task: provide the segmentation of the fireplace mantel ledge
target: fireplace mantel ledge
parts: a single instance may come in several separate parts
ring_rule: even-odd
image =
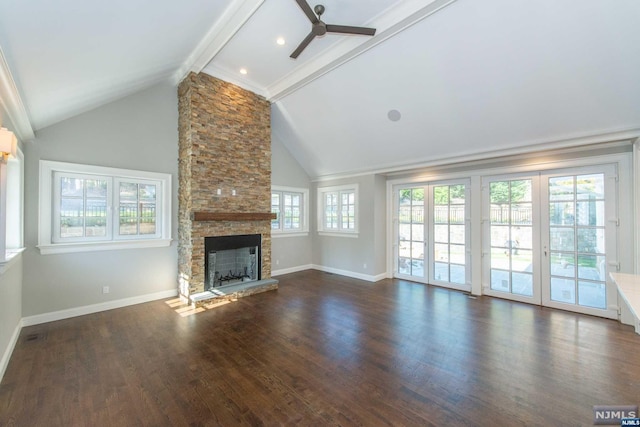
[[[259,221],[266,220],[270,221],[276,218],[276,214],[269,212],[244,212],[240,213],[236,212],[192,212],[192,221]]]

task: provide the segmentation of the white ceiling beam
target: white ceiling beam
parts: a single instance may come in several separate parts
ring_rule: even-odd
[[[6,113],[14,128],[13,130],[19,139],[24,142],[34,140],[35,136],[27,111],[23,103],[7,62],[1,48],[0,49],[0,105]]]
[[[346,38],[330,47],[315,58],[306,62],[275,83],[266,88],[267,98],[272,102],[276,102],[310,83],[316,79],[348,62],[356,57],[456,1],[457,0],[410,0],[399,2],[364,25],[368,27],[375,27],[377,31],[375,36],[366,39]]]
[[[189,72],[199,73],[223,48],[251,17],[265,1],[263,0],[233,0],[222,15],[214,24],[192,52],[174,76],[174,81],[176,84],[183,80]]]

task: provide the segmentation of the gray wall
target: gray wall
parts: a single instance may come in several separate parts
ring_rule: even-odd
[[[368,276],[376,276],[386,272],[386,263],[385,259],[386,243],[386,181],[383,176],[373,175],[355,177],[329,181],[315,182],[313,188],[314,213],[317,209],[317,188],[324,187],[358,184],[358,219],[359,223],[358,228],[358,238],[346,237],[320,236],[316,234],[313,241],[313,263],[320,266]]]
[[[315,211],[310,208],[310,235],[305,237],[272,237],[272,271],[300,268],[311,264],[312,260],[311,253]],[[310,189],[310,180],[307,174],[280,141],[277,135],[272,134],[272,186],[284,186]],[[309,192],[312,201],[316,193]]]
[[[23,294],[23,317],[170,290],[177,289],[177,242],[165,248],[133,249],[50,255],[41,255],[37,249],[38,195],[39,159],[166,173],[172,174],[173,189],[172,212],[172,239],[177,239],[177,148],[178,134],[177,89],[171,85],[164,83],[38,131],[34,142],[26,145],[25,164],[25,240]],[[102,286],[110,286],[110,294],[102,294]]]

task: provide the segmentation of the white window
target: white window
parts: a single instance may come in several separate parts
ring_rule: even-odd
[[[165,246],[170,245],[171,215],[171,174],[165,174],[47,161],[42,160],[40,164],[40,190],[39,248],[42,254],[82,251]]]
[[[318,188],[318,230],[320,234],[335,234],[356,236],[358,231],[357,215],[358,191],[358,185],[347,185],[349,186],[329,187]]]
[[[273,187],[271,197],[271,212],[276,214],[276,218],[272,220],[272,234],[275,236],[283,236],[304,235],[308,234],[308,189],[284,187]]]
[[[23,239],[23,206],[24,184],[24,158],[21,150],[17,147],[17,157],[9,157],[7,163],[0,165],[1,171],[1,176],[0,205],[5,207],[0,215],[2,224],[0,228],[0,274],[4,271],[12,260],[17,259],[17,255],[24,250]]]

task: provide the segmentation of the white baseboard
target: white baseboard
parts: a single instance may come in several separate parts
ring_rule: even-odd
[[[370,275],[344,270],[327,267],[319,265],[313,265],[312,268],[317,270],[326,272],[345,276],[362,280],[370,282],[376,282],[383,279],[387,278],[387,273],[383,273],[376,275]]]
[[[8,364],[16,344],[19,337],[22,326],[19,321],[15,328],[12,336],[4,352],[0,361],[0,381],[1,381],[8,366]]]
[[[270,273],[272,277],[296,272],[308,270],[315,268],[310,264],[306,264],[308,265],[303,265],[289,268],[274,270]]]
[[[275,270],[271,272],[272,277],[312,269],[358,279],[370,282],[376,282],[389,277],[386,272],[376,275],[368,275],[345,270],[337,269],[330,267],[312,264],[298,266],[284,269]]]
[[[22,318],[22,326],[30,326],[70,318],[133,305],[152,301],[162,299],[174,297],[178,295],[178,289],[164,291],[133,297],[101,303],[78,307],[47,313],[25,317]]]

